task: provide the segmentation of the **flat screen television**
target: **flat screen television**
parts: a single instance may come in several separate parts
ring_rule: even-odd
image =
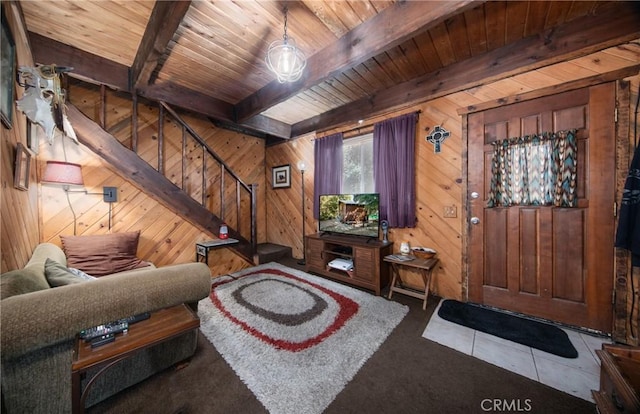
[[[319,229],[320,233],[339,234],[372,238],[378,238],[379,234],[379,193],[362,193],[360,194],[344,194],[320,195],[319,202]]]

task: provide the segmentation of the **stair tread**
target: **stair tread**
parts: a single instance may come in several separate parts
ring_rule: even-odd
[[[291,247],[272,243],[262,243],[258,244],[257,249],[258,253],[267,253],[279,251],[287,251],[291,250]]]
[[[258,263],[265,263],[273,261],[277,261],[282,258],[287,257],[291,257],[292,252],[292,248],[289,246],[285,246],[272,243],[262,243],[258,244],[256,253],[258,258]]]

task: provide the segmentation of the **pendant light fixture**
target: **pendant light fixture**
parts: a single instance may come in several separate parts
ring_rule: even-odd
[[[284,32],[283,39],[274,41],[269,47],[266,58],[266,63],[269,68],[277,77],[279,83],[294,82],[300,79],[306,64],[306,58],[303,52],[295,46],[295,42],[293,38],[288,37],[287,32],[287,14],[288,10],[286,6],[284,9]]]

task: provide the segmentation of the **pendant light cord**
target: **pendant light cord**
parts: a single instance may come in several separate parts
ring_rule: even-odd
[[[288,38],[287,33],[287,20],[288,8],[286,5],[284,8],[284,30],[283,37],[284,43],[287,43]]]

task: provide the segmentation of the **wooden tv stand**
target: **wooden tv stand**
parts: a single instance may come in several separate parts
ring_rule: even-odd
[[[380,295],[381,289],[389,283],[389,265],[382,260],[385,256],[392,253],[393,242],[384,243],[379,240],[336,235],[313,234],[305,236],[305,247],[306,271],[347,283],[375,291],[376,295]],[[328,267],[329,262],[337,258],[353,260],[353,271],[345,271]]]

